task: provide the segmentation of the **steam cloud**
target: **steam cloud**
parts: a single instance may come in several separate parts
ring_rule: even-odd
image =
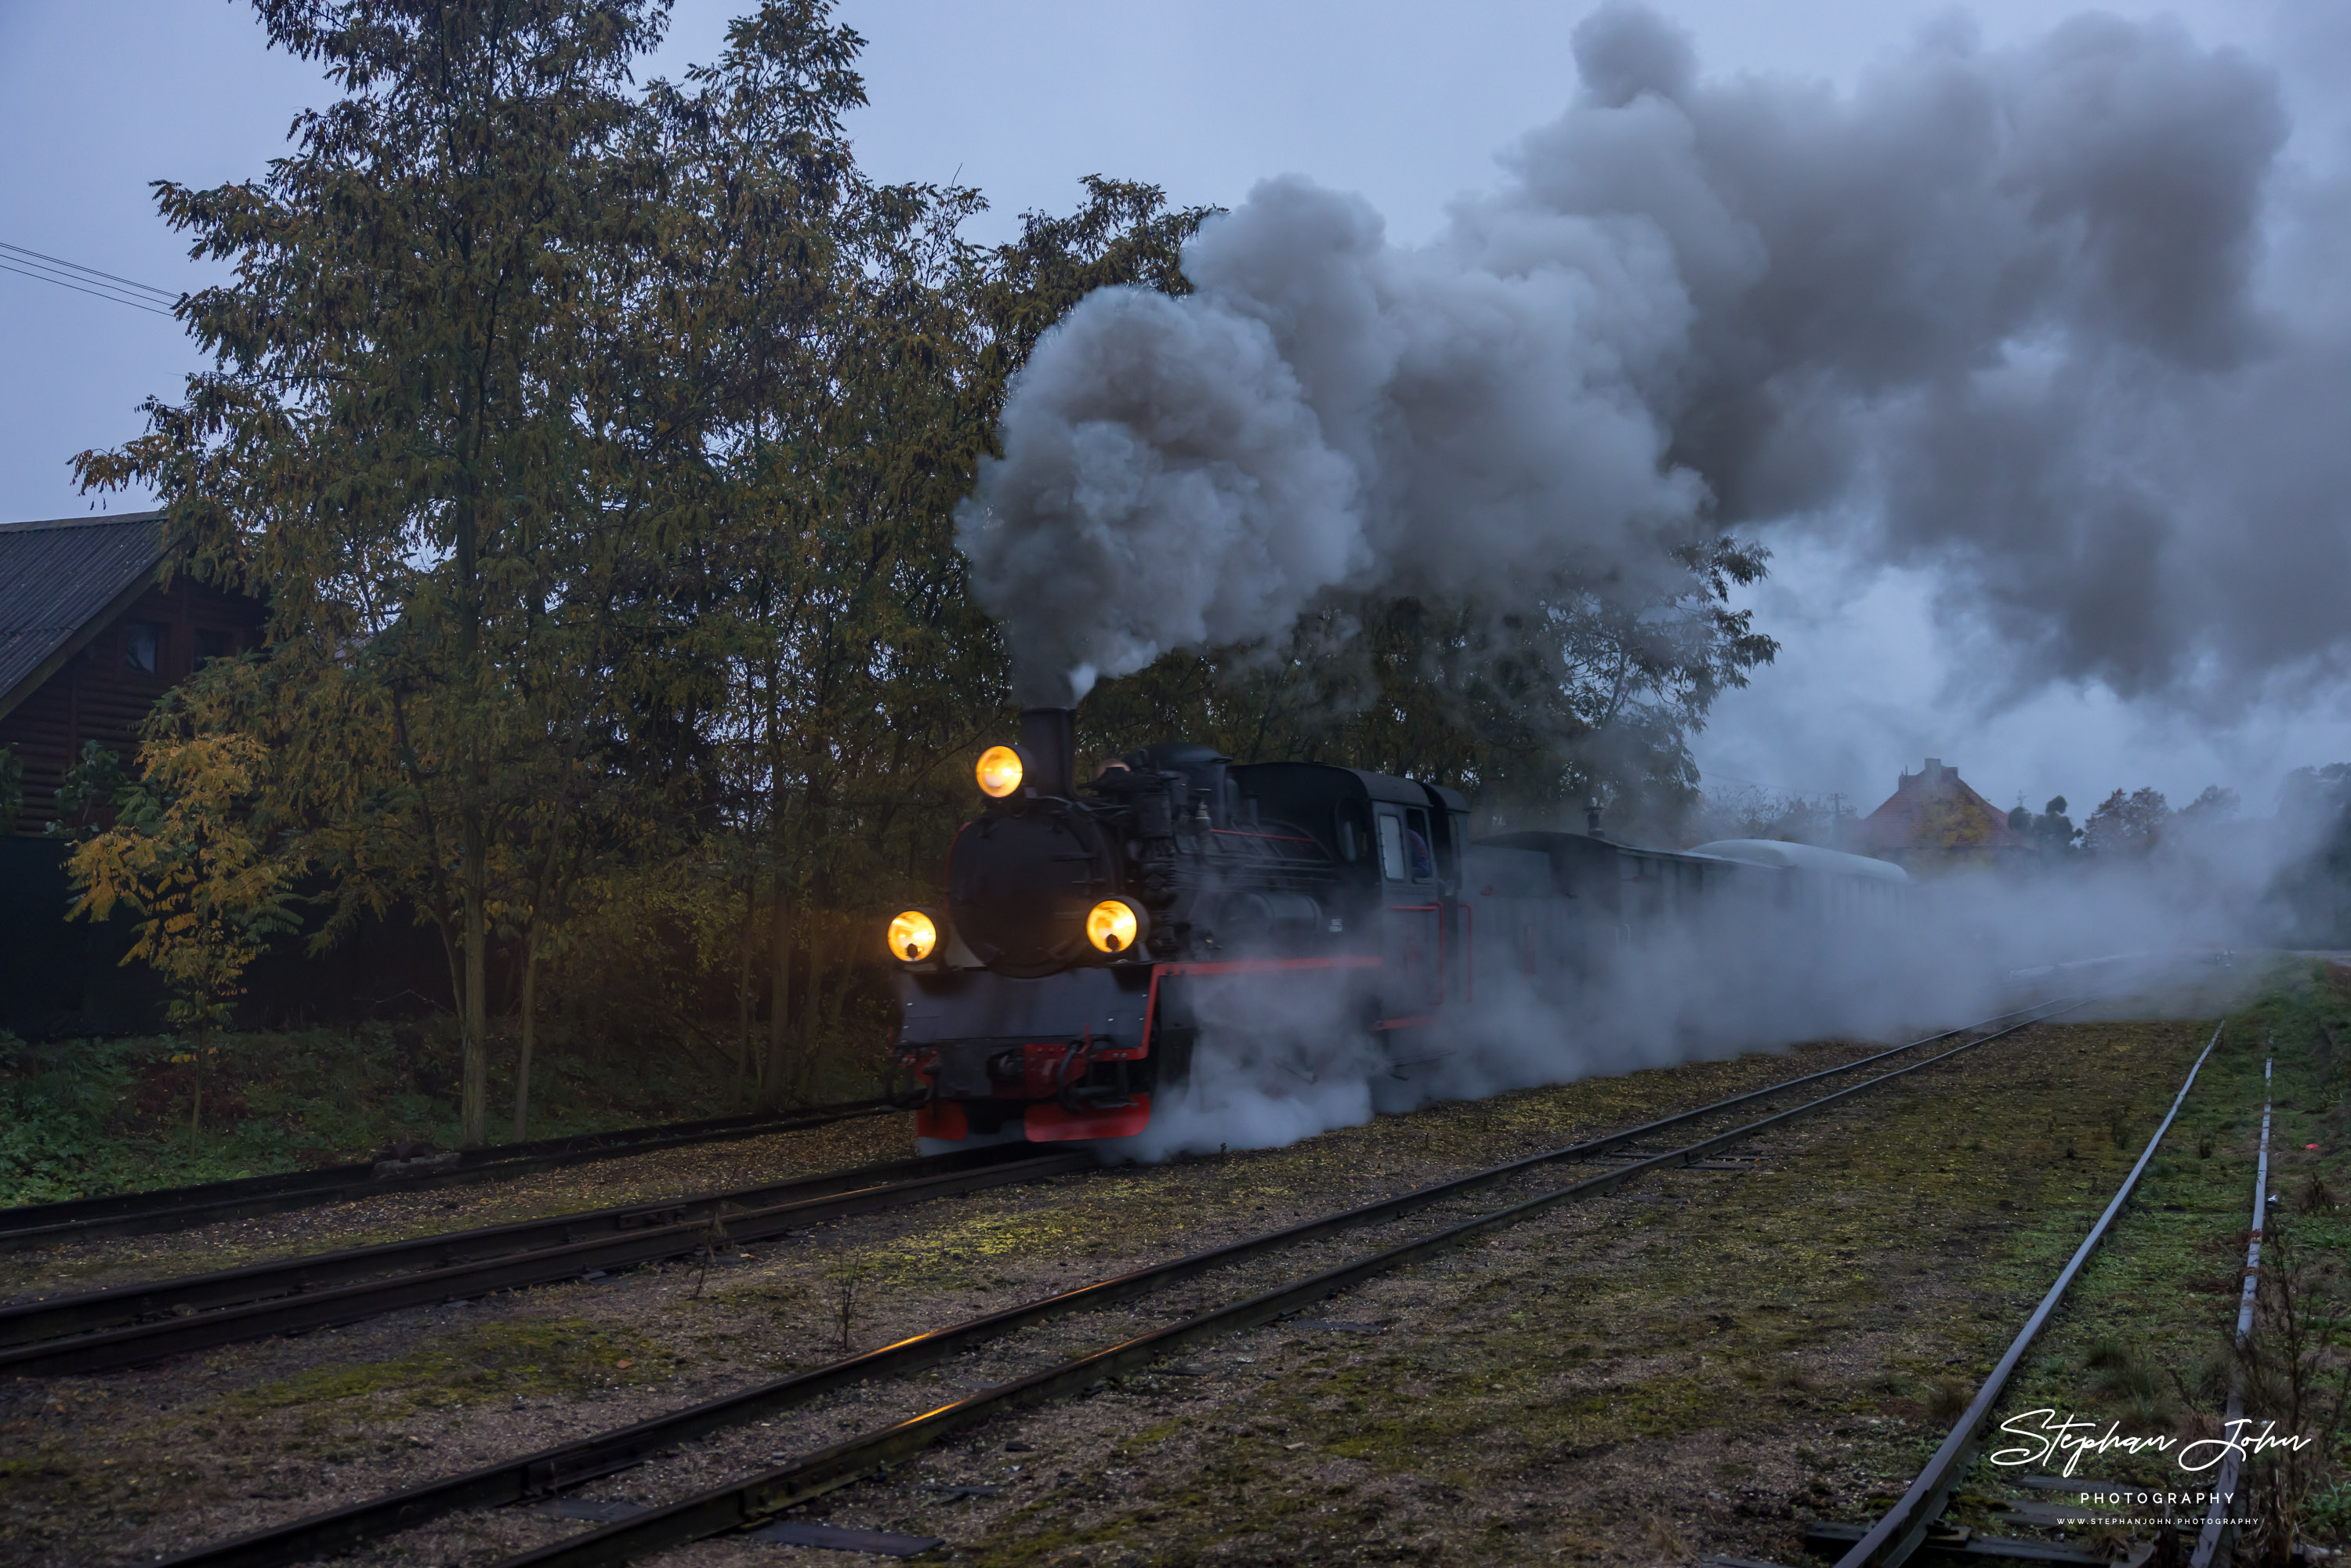
[[[1405,1063],[1394,1067],[1330,995],[1309,986],[1237,985],[1228,997],[1199,996],[1202,1030],[1188,1081],[1155,1099],[1144,1134],[1095,1145],[1106,1159],[1150,1162],[1186,1153],[1278,1146],[1314,1134],[1438,1103],[1837,1037],[1892,1043],[2039,1000],[2131,987],[2118,1016],[2210,1017],[2239,991],[2240,975],[2213,966],[2220,950],[2251,941],[2284,944],[2302,937],[2295,913],[2275,897],[2276,873],[2310,856],[2312,823],[2282,821],[2186,832],[2153,857],[2016,883],[1991,876],[1944,878],[1927,887],[1902,923],[1846,926],[1827,945],[1807,922],[1754,918],[1753,909],[1718,904],[1680,924],[1647,925],[1594,972],[1570,981],[1541,962],[1516,967],[1508,942],[1480,957],[1474,1006],[1447,1005],[1444,1024],[1399,1051]],[[1479,921],[1490,933],[1508,911],[1487,899]]]
[[[2176,23],[2078,16],[2021,48],[1984,49],[1959,21],[1939,23],[1846,93],[1785,78],[1701,78],[1688,38],[1644,7],[1617,5],[1577,32],[1580,99],[1508,153],[1503,187],[1460,202],[1434,242],[1397,246],[1364,202],[1290,175],[1265,182],[1186,249],[1186,298],[1122,287],[1092,294],[1040,346],[1005,408],[1003,460],[987,463],[957,525],[981,600],[1008,628],[1023,701],[1065,701],[1170,649],[1280,636],[1325,593],[1374,589],[1507,602],[1529,582],[1562,575],[1637,595],[1667,582],[1664,546],[1727,529],[1841,528],[1875,559],[1939,568],[1949,610],[2001,632],[2024,681],[2096,679],[2126,695],[2212,703],[2270,678],[2328,671],[2351,634],[2331,606],[2351,559],[2340,511],[2351,455],[2335,425],[2351,383],[2351,336],[2312,304],[2350,225],[2337,204],[2277,177],[2288,127],[2273,72],[2232,49],[2200,49]]]

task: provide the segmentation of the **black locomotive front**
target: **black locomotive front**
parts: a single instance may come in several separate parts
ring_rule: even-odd
[[[1425,1022],[1469,984],[1457,891],[1466,805],[1453,791],[1385,776],[1312,764],[1235,765],[1207,747],[1172,741],[1131,753],[1078,781],[1071,712],[1055,708],[1024,712],[1019,745],[989,747],[976,770],[989,807],[959,831],[949,855],[944,907],[904,911],[890,924],[890,949],[905,972],[898,1063],[921,1087],[918,1133],[935,1141],[1015,1136],[1043,1140],[1131,1137],[1148,1125],[1153,1100],[1184,1082],[1212,989],[1221,1021],[1306,987],[1317,989],[1321,1013],[1376,1036]]]

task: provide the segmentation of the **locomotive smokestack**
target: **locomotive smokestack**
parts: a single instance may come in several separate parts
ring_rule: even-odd
[[[1029,782],[1040,795],[1071,798],[1075,784],[1074,711],[1068,707],[1031,707],[1023,710],[1020,716],[1020,746],[1039,769],[1039,776]]]

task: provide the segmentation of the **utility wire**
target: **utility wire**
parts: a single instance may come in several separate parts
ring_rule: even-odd
[[[95,297],[169,317],[182,295],[1,241],[0,269],[48,282]]]
[[[120,295],[102,292],[41,273],[8,265],[6,261],[0,259],[0,269],[21,276],[51,282],[93,297],[128,305],[153,313],[168,317],[173,313]]]
[[[20,256],[118,284],[171,301],[176,301],[178,295],[173,292],[89,267],[1,241],[0,249],[13,252]]]

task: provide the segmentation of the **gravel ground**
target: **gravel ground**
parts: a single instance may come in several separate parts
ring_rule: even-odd
[[[2210,1026],[2158,1022],[2053,1025],[1999,1043],[1758,1145],[1750,1172],[1681,1172],[1541,1218],[1468,1250],[1382,1278],[1329,1304],[1325,1328],[1297,1322],[1225,1340],[1072,1403],[996,1420],[876,1483],[845,1489],[797,1516],[946,1537],[955,1558],[987,1562],[1678,1562],[1701,1550],[1792,1559],[1805,1513],[1861,1513],[1939,1433],[1938,1381],[1980,1375],[2128,1163],[2109,1134],[2168,1096]],[[964,1317],[1864,1054],[1855,1042],[1827,1042],[1437,1107],[1258,1154],[1094,1173],[827,1224],[700,1270],[679,1265],[387,1318],[106,1376],[0,1385],[0,1556],[23,1564],[136,1562],[655,1414]],[[76,1249],[15,1288],[90,1284],[764,1179],[904,1155],[902,1124],[879,1121],[594,1166],[465,1193],[456,1212],[428,1197]],[[914,1379],[844,1392],[583,1489],[586,1497],[654,1502],[904,1416],[1507,1199],[1484,1201],[1200,1279],[1124,1307],[1049,1323]],[[456,1516],[347,1561],[480,1563],[583,1527],[515,1510]],[[875,1561],[736,1541],[699,1544],[664,1562]],[[2196,1012],[2210,999],[2174,997],[2121,1010]],[[951,1500],[954,1486],[1003,1489]]]
[[[910,1118],[900,1114],[856,1117],[820,1128],[669,1149],[546,1171],[501,1182],[387,1196],[140,1237],[98,1239],[0,1256],[0,1304],[160,1278],[191,1275],[277,1258],[311,1254],[591,1208],[600,1208],[755,1185],[910,1156]]]

